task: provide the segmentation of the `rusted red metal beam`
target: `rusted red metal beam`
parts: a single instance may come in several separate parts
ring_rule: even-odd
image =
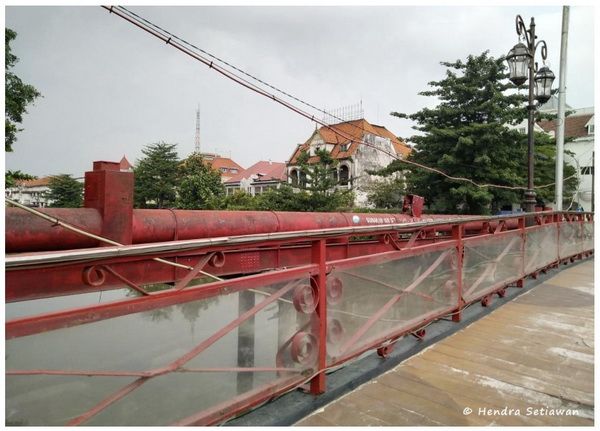
[[[5,274],[6,285],[5,294],[6,301],[10,302],[111,289],[122,287],[127,283],[108,273],[101,285],[86,285],[82,277],[83,272],[90,267],[91,263],[72,263],[58,266],[36,268],[8,269]],[[209,263],[204,270],[218,277],[249,274],[285,267],[293,267],[309,264],[311,260],[311,245],[304,240],[305,244],[280,244],[244,249],[236,249],[218,248],[225,255],[221,266],[216,267]],[[183,269],[171,267],[148,259],[152,257],[162,257],[194,268],[213,247],[196,251],[183,252],[174,257],[170,254],[155,254],[142,257],[124,257],[96,261],[93,265],[106,265],[135,285],[158,283],[172,283],[183,279],[190,272]],[[393,245],[375,241],[347,243],[336,241],[327,241],[326,248],[328,261],[344,259],[350,257],[369,255],[395,250]],[[432,244],[432,239],[424,239],[416,245]]]
[[[104,399],[99,403],[84,413],[70,421],[67,425],[79,425],[89,420],[96,415],[141,386],[152,378],[158,376],[174,372],[200,354],[220,339],[239,326],[244,322],[272,303],[280,298],[297,285],[298,281],[290,281],[288,284],[269,296],[261,302],[220,329],[185,354],[163,367],[156,368],[147,372],[147,374],[130,383]]]
[[[176,304],[202,299],[225,293],[230,293],[253,288],[259,288],[269,284],[280,282],[295,278],[308,277],[315,273],[317,267],[313,265],[278,271],[248,276],[241,279],[226,280],[205,285],[192,287],[178,291],[170,290],[154,293],[147,296],[99,304],[94,304],[70,309],[13,319],[6,322],[5,329],[6,339],[14,338],[102,320],[124,315],[151,310]]]
[[[122,388],[115,393],[104,399],[98,404],[81,415],[71,420],[66,424],[69,426],[75,426],[84,423],[96,415],[124,397],[148,381],[149,377],[141,377]]]
[[[325,369],[327,365],[327,352],[326,348],[327,330],[327,290],[326,257],[326,247],[325,240],[321,239],[313,243],[312,248],[312,263],[318,266],[318,271],[314,277],[314,281],[317,291],[318,304],[317,304],[315,324],[313,330],[319,339],[318,346],[317,364],[318,374],[310,381],[310,391],[314,394],[320,394],[326,391],[326,382]]]

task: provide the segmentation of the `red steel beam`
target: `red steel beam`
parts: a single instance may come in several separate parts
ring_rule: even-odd
[[[203,299],[221,294],[262,287],[266,285],[301,277],[310,277],[317,268],[313,265],[249,276],[240,279],[226,280],[205,285],[192,287],[179,291],[168,290],[151,294],[147,296],[116,301],[102,304],[98,304],[13,319],[6,322],[5,327],[5,337],[9,339],[107,319],[120,316],[159,308],[190,301]]]
[[[12,269],[5,272],[6,288],[6,301],[10,302],[111,289],[122,287],[123,281],[109,274],[101,286],[87,286],[82,281],[82,273],[87,266],[103,264],[108,265],[123,277],[137,285],[157,283],[177,282],[190,272],[183,269],[170,267],[161,263],[150,261],[149,257],[161,257],[173,260],[172,253],[140,257],[127,257],[107,259],[91,263],[73,263],[51,267]],[[311,255],[311,244],[294,244],[290,245],[272,245],[242,249],[221,249],[226,257],[221,267],[215,267],[210,264],[204,270],[219,277],[224,276],[250,274],[279,268],[300,266],[310,263]],[[393,245],[377,241],[370,241],[347,243],[336,241],[327,241],[327,261],[344,259],[350,257],[369,255],[394,250]],[[177,254],[176,262],[194,267],[203,256],[210,250],[193,251]],[[431,244],[433,239],[424,239],[416,245]]]
[[[150,377],[140,377],[117,392],[104,399],[94,407],[81,415],[71,420],[66,424],[69,426],[74,426],[82,424],[114,403],[118,401],[145,383]]]
[[[226,325],[182,356],[163,367],[156,368],[150,371],[150,375],[145,375],[115,392],[104,399],[99,403],[84,413],[70,421],[67,425],[78,425],[87,421],[114,403],[125,397],[131,392],[141,386],[152,378],[158,376],[174,372],[208,348],[220,339],[239,326],[244,322],[272,303],[280,298],[299,283],[296,281],[291,281],[277,292],[272,294],[261,302]]]

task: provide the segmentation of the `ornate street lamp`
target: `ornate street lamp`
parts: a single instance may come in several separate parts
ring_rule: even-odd
[[[535,97],[541,105],[550,99],[552,90],[552,84],[555,78],[554,74],[548,67],[544,66],[536,72],[535,78],[534,78],[536,87],[535,88]]]
[[[544,63],[547,57],[547,46],[545,41],[541,40],[536,43],[535,24],[533,16],[528,30],[525,25],[521,16],[517,14],[516,21],[516,31],[521,41],[510,50],[506,57],[509,68],[509,80],[519,87],[529,80],[528,111],[528,183],[524,201],[525,212],[534,212],[536,203],[534,187],[534,114],[536,107],[550,100],[552,85],[555,77],[551,70],[545,65],[538,71],[535,56],[537,49],[541,44],[541,55]],[[538,100],[538,105],[534,105],[534,100]]]

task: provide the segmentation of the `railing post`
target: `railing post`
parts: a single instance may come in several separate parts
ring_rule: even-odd
[[[462,273],[463,263],[464,247],[462,238],[463,236],[463,225],[452,225],[452,238],[457,241],[456,247],[457,255],[457,269],[456,273],[457,279],[457,286],[458,294],[457,307],[451,319],[455,322],[460,322],[462,317],[462,313],[463,301],[462,294],[463,280]]]
[[[582,212],[582,214],[578,214],[579,228],[578,240],[580,243],[578,258],[578,259],[582,259],[583,257],[584,246],[585,232],[585,216]]]
[[[561,225],[563,217],[563,213],[558,213],[556,219],[556,227],[557,231],[556,240],[556,255],[557,259],[556,262],[557,266],[560,266],[561,259],[560,252],[560,246],[561,234],[560,236],[561,229]]]
[[[522,278],[518,279],[515,286],[520,288],[524,287],[524,281],[527,275],[525,272],[526,265],[525,265],[527,249],[527,241],[526,222],[525,217],[518,217],[518,228],[521,234],[521,250],[522,254],[521,273]]]
[[[320,239],[312,243],[312,263],[318,265],[318,273],[314,278],[318,293],[317,318],[318,325],[316,329],[318,341],[318,354],[317,365],[319,373],[310,382],[310,392],[313,394],[320,394],[325,392],[326,388],[326,376],[324,371],[327,366],[327,352],[326,348],[327,344],[327,302],[326,279],[326,239]]]

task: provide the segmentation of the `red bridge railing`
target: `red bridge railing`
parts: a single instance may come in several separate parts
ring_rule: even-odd
[[[593,214],[587,213],[546,212],[529,215],[456,219],[435,222],[357,227],[160,243],[7,256],[7,291],[15,292],[14,301],[6,305],[6,416],[8,424],[41,425],[207,425],[220,423],[287,391],[303,386],[315,394],[327,391],[326,373],[373,349],[385,357],[400,338],[408,334],[424,338],[426,325],[446,315],[459,322],[463,309],[473,303],[488,305],[494,295],[504,296],[508,287],[523,287],[523,280],[551,267],[593,254]],[[194,278],[225,263],[231,255],[255,259],[280,248],[301,251],[305,263],[246,276],[194,285]],[[79,274],[80,286],[72,295],[47,298],[22,292],[22,273],[37,274],[32,291],[38,292],[59,273]],[[192,271],[173,270],[172,283],[157,291],[139,280],[151,279],[156,257],[193,266]],[[136,273],[123,275],[123,268],[136,267]],[[361,246],[362,256],[351,251]]]

